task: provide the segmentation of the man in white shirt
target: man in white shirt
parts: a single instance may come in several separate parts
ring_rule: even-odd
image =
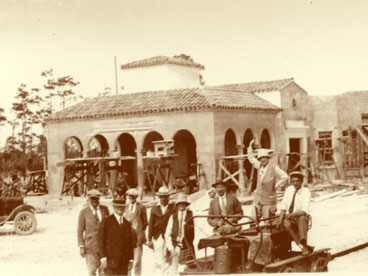
[[[312,247],[307,245],[307,236],[309,217],[309,209],[311,197],[311,194],[308,188],[302,186],[304,174],[298,171],[290,173],[290,179],[291,185],[286,189],[281,205],[280,221],[280,225],[281,229],[285,228],[289,235],[301,249],[303,254],[307,254],[314,249]]]
[[[277,200],[276,189],[282,187],[287,181],[289,177],[278,165],[270,162],[270,154],[271,150],[267,149],[258,149],[257,156],[256,159],[253,150],[254,138],[250,143],[247,151],[248,155],[248,159],[251,164],[258,170],[257,181],[257,186],[254,195],[251,217],[255,219],[263,217],[265,219],[269,217],[270,209],[275,208],[276,210]]]
[[[165,235],[166,246],[172,258],[171,269],[171,275],[178,275],[178,265],[181,260],[189,261],[190,260],[195,259],[195,252],[193,244],[194,236],[194,222],[190,219],[193,217],[193,213],[188,207],[190,203],[187,198],[187,195],[183,193],[179,193],[176,203],[176,211],[170,216],[166,230]]]

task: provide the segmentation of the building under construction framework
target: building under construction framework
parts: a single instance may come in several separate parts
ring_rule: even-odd
[[[299,169],[307,171],[312,182],[344,176],[345,169],[358,167],[363,175],[366,146],[362,141],[368,142],[362,121],[368,112],[362,113],[358,110],[360,121],[355,123],[353,127],[341,129],[344,118],[330,120],[339,104],[335,97],[332,101],[311,97],[293,79],[213,86],[200,86],[200,72],[205,66],[179,57],[173,58],[160,56],[122,65],[121,73],[125,88],[122,94],[89,99],[54,114],[48,120],[48,188],[50,193],[61,194],[73,191],[83,192],[88,188],[97,187],[115,189],[116,185],[122,185],[126,188],[137,187],[143,192],[151,192],[158,189],[158,185],[167,185],[175,189],[175,179],[195,180],[199,189],[207,189],[218,177],[238,184],[241,193],[246,190],[254,173],[246,154],[249,143],[254,137],[260,146],[275,149],[274,155],[281,167],[288,171]]]

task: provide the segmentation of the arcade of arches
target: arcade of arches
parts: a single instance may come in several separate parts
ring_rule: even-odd
[[[161,141],[165,139],[164,135],[156,131],[150,131],[142,139],[141,147],[137,146],[137,138],[129,133],[123,133],[119,135],[113,143],[101,134],[96,135],[87,141],[85,146],[78,137],[74,136],[67,138],[64,143],[64,155],[65,159],[102,158],[106,161],[107,166],[104,170],[99,163],[96,170],[105,174],[104,180],[106,185],[113,189],[121,176],[123,176],[127,187],[139,187],[139,159],[144,159],[154,152],[154,141]],[[174,147],[175,155],[172,160],[171,167],[172,179],[181,178],[189,181],[192,176],[197,176],[198,165],[197,156],[197,144],[196,139],[190,131],[183,129],[177,131],[171,138],[174,142]],[[238,133],[232,129],[228,129],[224,134],[224,138],[223,151],[225,156],[234,156],[247,153],[247,148],[251,140],[256,137],[251,129],[246,129],[242,134]],[[268,129],[263,129],[260,133],[260,145],[265,148],[271,148],[271,137]],[[153,175],[145,175],[146,170],[143,168],[143,182],[144,192],[153,192],[152,189],[157,191],[162,182],[154,187],[149,187],[147,177],[151,177],[151,183]],[[251,179],[252,165],[245,159],[243,165],[244,167],[245,179]],[[238,163],[233,163],[232,170],[238,170]],[[110,160],[111,155],[118,159]],[[131,157],[128,159],[119,159],[121,157]],[[141,161],[142,167],[146,162]],[[240,146],[238,141],[242,141]]]

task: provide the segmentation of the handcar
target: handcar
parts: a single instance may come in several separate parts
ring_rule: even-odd
[[[37,226],[37,222],[35,214],[35,209],[33,206],[25,204],[23,197],[0,197],[0,226],[2,226],[9,223],[13,223],[15,233],[19,235],[30,235],[36,230]]]
[[[201,258],[194,258],[189,262],[186,263],[186,268],[179,274],[186,275],[227,274],[259,273],[262,272],[270,273],[287,272],[320,272],[327,271],[330,258],[329,248],[325,248],[313,251],[306,255],[299,251],[293,251],[291,245],[291,239],[286,231],[279,229],[277,221],[278,216],[272,216],[268,219],[263,219],[259,221],[265,223],[262,226],[250,217],[246,216],[193,216],[193,219],[210,217],[223,219],[229,224],[235,227],[246,225],[250,227],[233,234],[221,235],[215,235],[200,239],[198,246],[198,250],[205,249],[205,256]],[[247,222],[235,225],[228,221],[229,218],[248,218]],[[208,246],[214,248],[214,255],[208,256],[207,251]]]

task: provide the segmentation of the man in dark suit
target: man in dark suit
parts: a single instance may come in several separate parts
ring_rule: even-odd
[[[104,269],[105,275],[128,275],[128,270],[132,268],[136,239],[134,231],[132,230],[130,222],[123,217],[124,212],[126,205],[125,197],[116,197],[113,201],[113,205],[114,213],[103,220],[100,225],[98,233],[98,243],[101,260],[101,265]]]
[[[218,181],[212,185],[216,190],[218,196],[211,200],[208,215],[220,215],[224,216],[231,215],[238,215],[240,216],[244,214],[242,210],[241,205],[236,196],[226,193],[226,184],[222,181]],[[215,232],[226,233],[232,230],[230,225],[227,224],[223,219],[219,218],[208,218],[208,223],[213,227]],[[232,222],[236,222],[240,219],[236,218],[230,218],[229,221]]]
[[[155,265],[154,270],[154,275],[164,275],[165,253],[166,246],[165,241],[165,233],[167,226],[169,218],[175,209],[175,205],[173,203],[169,203],[169,197],[170,193],[167,187],[162,186],[156,194],[159,196],[160,202],[158,205],[153,206],[151,210],[149,224],[148,241],[148,246],[154,250]]]
[[[89,275],[96,275],[97,270],[100,266],[100,259],[98,253],[98,241],[97,236],[100,223],[103,219],[109,215],[109,212],[107,207],[99,204],[99,199],[101,194],[97,189],[92,189],[87,193],[88,199],[88,206],[80,211],[78,222],[77,235],[78,241],[78,245],[80,249],[80,255],[84,258],[85,256],[88,269]]]
[[[145,231],[148,224],[147,220],[147,216],[146,209],[140,202],[137,202],[137,198],[139,194],[137,189],[132,188],[127,191],[127,196],[130,203],[127,207],[125,211],[124,215],[127,220],[131,222],[132,227],[136,234],[137,238],[137,246],[134,250],[134,275],[136,276],[141,275],[142,259],[143,249],[143,245],[146,241]]]

